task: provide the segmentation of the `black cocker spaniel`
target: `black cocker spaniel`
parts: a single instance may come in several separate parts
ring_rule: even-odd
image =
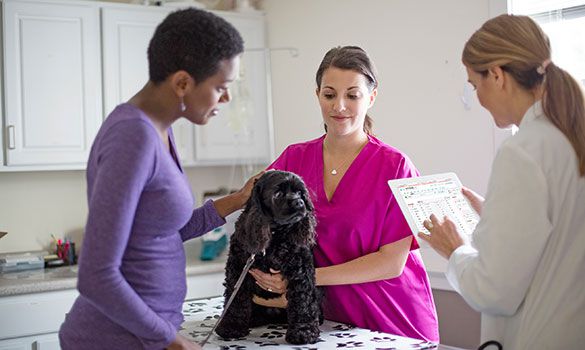
[[[216,331],[221,337],[229,339],[245,337],[249,332],[249,328],[271,323],[284,323],[288,324],[285,340],[293,344],[315,343],[319,338],[319,323],[323,321],[320,305],[322,293],[315,286],[315,272],[312,247],[315,243],[315,224],[314,209],[303,180],[293,173],[275,170],[267,172],[258,179],[253,189],[250,199],[235,225],[235,231],[230,240],[229,256],[226,267],[224,305],[233,293],[235,284],[251,254],[257,254],[252,267],[268,273],[272,269],[279,270],[288,282],[286,296],[289,306],[285,309],[263,307],[252,302],[253,295],[268,299],[281,296],[258,287],[252,275],[248,274]]]

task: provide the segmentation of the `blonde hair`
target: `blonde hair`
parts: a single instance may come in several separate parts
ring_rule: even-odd
[[[549,61],[551,56],[551,51],[548,37],[536,23],[530,18],[525,16],[501,15],[488,21],[472,35],[465,45],[462,55],[462,62],[471,69],[485,76],[491,67],[498,66],[508,73],[526,90],[532,90],[542,85],[543,89],[542,107],[545,115],[569,140],[576,153],[580,175],[585,177],[585,97],[581,86],[569,73]]]

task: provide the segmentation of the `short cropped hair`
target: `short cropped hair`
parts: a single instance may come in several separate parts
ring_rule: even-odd
[[[187,71],[198,84],[216,73],[222,60],[229,59],[243,52],[243,39],[236,29],[224,19],[204,10],[191,8],[176,11],[168,15],[158,26],[149,44],[148,50],[149,72],[149,80],[156,84],[163,81],[170,75],[180,70]]]

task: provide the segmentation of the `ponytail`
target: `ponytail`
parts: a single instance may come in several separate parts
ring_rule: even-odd
[[[544,82],[544,93],[542,101],[543,111],[546,116],[568,139],[574,149],[577,156],[579,173],[582,177],[585,176],[585,97],[581,86],[569,73],[552,63],[547,66]]]

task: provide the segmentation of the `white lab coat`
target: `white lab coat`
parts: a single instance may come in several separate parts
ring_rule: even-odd
[[[493,339],[501,342],[506,350],[569,349],[585,349],[585,178],[579,176],[577,158],[569,141],[542,113],[541,103],[537,102],[527,112],[520,124],[518,133],[504,142],[496,155],[480,221],[473,234],[473,245],[458,247],[448,261],[447,278],[453,286],[474,309],[482,312],[482,342]]]

